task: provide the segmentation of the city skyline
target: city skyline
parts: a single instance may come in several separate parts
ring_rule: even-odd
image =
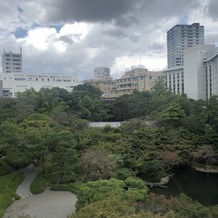
[[[66,1],[50,0],[46,1],[38,0],[33,1],[25,0],[13,0],[9,3],[5,1],[0,3],[1,32],[0,37],[0,50],[3,54],[4,49],[7,51],[19,52],[21,46],[23,50],[23,72],[30,73],[62,74],[79,76],[80,80],[93,78],[95,68],[103,66],[111,68],[111,76],[115,78],[119,78],[125,69],[141,64],[150,70],[160,70],[167,67],[166,32],[177,24],[186,24],[199,23],[205,27],[205,44],[214,44],[218,45],[218,27],[216,10],[218,7],[218,3],[214,0],[195,0],[191,1],[185,0],[167,0],[164,6],[160,0],[149,1],[145,0],[140,0],[136,2],[130,0],[108,1],[93,0],[92,2],[78,0]]]

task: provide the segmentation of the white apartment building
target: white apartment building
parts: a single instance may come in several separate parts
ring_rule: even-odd
[[[6,52],[4,51],[2,55],[2,72],[5,73],[21,73],[23,72],[22,59],[22,50],[20,47],[20,53],[13,53],[12,51],[8,52]]]

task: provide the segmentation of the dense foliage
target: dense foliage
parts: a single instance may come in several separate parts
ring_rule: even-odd
[[[78,86],[71,94],[60,88],[42,89],[38,92],[32,89],[18,95],[16,99],[0,98],[0,158],[5,161],[0,166],[0,176],[11,171],[10,167],[18,169],[33,163],[38,171],[38,178],[32,186],[35,193],[43,191],[46,183],[57,189],[63,187],[67,190],[73,190],[77,193],[78,199],[77,207],[78,211],[73,217],[99,217],[163,217],[167,218],[180,217],[216,217],[217,208],[209,209],[183,195],[170,199],[163,197],[150,195],[144,181],[151,182],[159,182],[162,177],[174,173],[179,167],[191,164],[198,165],[209,165],[214,168],[218,168],[218,99],[215,95],[207,101],[200,100],[196,101],[189,99],[184,95],[175,95],[168,90],[162,82],[157,82],[151,92],[140,92],[136,91],[130,95],[124,95],[112,101],[101,101],[101,91],[87,84]],[[120,128],[112,128],[108,126],[101,128],[90,128],[88,121],[123,121]],[[109,209],[113,207],[113,212]]]

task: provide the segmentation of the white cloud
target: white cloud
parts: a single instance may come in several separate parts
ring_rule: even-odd
[[[30,30],[29,31],[27,37],[24,38],[19,40],[19,41],[24,43],[27,45],[31,45],[37,49],[41,50],[45,50],[48,49],[49,45],[53,43],[53,39],[54,41],[56,38],[56,32],[55,28],[45,28],[40,27]]]
[[[61,29],[59,33],[59,37],[60,36],[70,35],[71,36],[73,41],[75,42],[79,42],[84,39],[92,27],[94,25],[82,22],[80,23],[76,22],[72,24],[68,23],[64,25]]]

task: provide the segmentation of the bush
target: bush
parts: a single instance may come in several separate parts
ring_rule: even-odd
[[[32,194],[38,194],[44,192],[44,191],[46,188],[46,181],[43,175],[42,174],[38,174],[35,178],[33,182],[32,182],[30,186],[30,190]]]
[[[119,168],[116,170],[116,174],[118,179],[123,180],[127,179],[127,178],[132,176],[132,172],[127,168],[126,168],[122,167],[124,168]]]
[[[141,179],[130,177],[126,179],[125,182],[128,188],[132,188],[143,189],[147,189],[147,186],[146,186],[144,181]]]
[[[6,160],[6,161],[10,166],[18,169],[23,168],[27,166],[31,163],[31,160],[24,155],[20,154],[11,154],[7,156],[5,160]]]
[[[1,161],[0,164],[0,176],[3,176],[12,172],[12,171],[11,167],[6,164],[5,162]]]
[[[147,161],[143,163],[143,164],[139,169],[139,173],[143,179],[144,179],[151,182],[159,182],[162,177],[165,176],[165,172],[163,167],[159,161],[157,160],[150,160],[152,161]]]

